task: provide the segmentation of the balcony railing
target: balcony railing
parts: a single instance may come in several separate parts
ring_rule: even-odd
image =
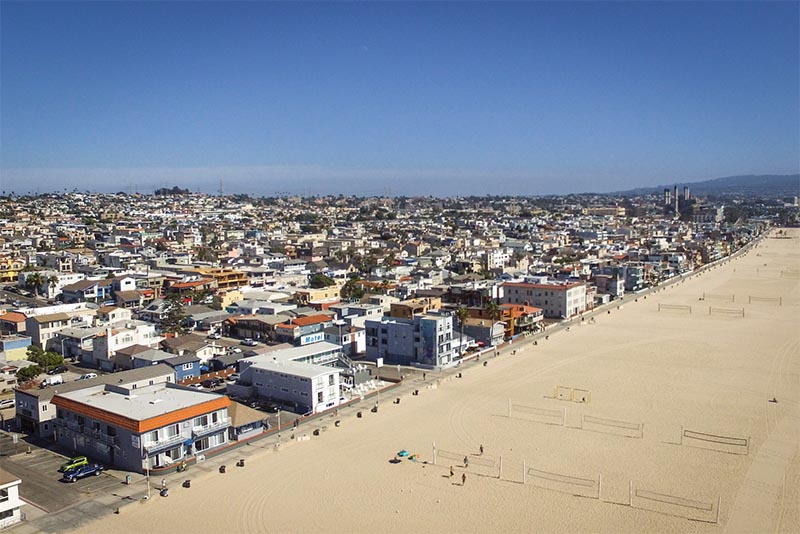
[[[229,418],[222,418],[215,423],[210,423],[206,425],[198,426],[193,427],[192,431],[192,435],[195,439],[200,437],[214,433],[229,426]]]
[[[180,434],[170,437],[161,439],[157,441],[152,441],[145,443],[144,448],[149,454],[153,452],[161,449],[165,449],[176,445],[181,443],[187,439],[187,437]]]

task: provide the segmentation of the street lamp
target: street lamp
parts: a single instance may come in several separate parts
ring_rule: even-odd
[[[144,448],[142,452],[143,454],[142,458],[145,462],[146,471],[147,491],[147,499],[149,500],[151,496],[150,473],[149,458],[145,449]]]

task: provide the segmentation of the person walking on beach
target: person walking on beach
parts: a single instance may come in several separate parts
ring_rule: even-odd
[[[450,466],[450,470],[449,471],[450,475],[449,475],[451,479],[454,475],[454,470],[453,466]]]
[[[466,467],[467,469],[469,465],[469,461],[467,456],[465,456],[463,461],[465,469]]]
[[[480,455],[483,455],[484,451],[484,448],[482,444],[481,444],[479,448]]]
[[[466,478],[466,474],[464,473],[462,473],[462,486],[466,485],[465,484]]]
[[[161,482],[161,486],[162,490],[165,490],[166,488],[166,479],[164,478],[162,478]]]

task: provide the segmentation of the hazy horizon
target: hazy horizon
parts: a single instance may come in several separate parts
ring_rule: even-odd
[[[746,174],[794,174],[800,169],[800,55],[798,51],[800,7],[797,3],[209,3],[96,3],[2,2],[0,6],[0,189],[17,193],[77,190],[152,192],[155,188],[176,186],[209,193],[244,193],[265,196],[280,194],[432,195],[439,196],[503,194],[540,195],[614,191]]]

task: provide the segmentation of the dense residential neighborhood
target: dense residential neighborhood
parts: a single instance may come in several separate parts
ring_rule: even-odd
[[[5,427],[122,470],[138,472],[177,467],[192,459],[262,436],[272,426],[264,408],[304,417],[332,410],[387,384],[378,379],[380,365],[408,368],[430,371],[458,366],[465,357],[532,334],[730,255],[760,235],[774,220],[774,206],[761,206],[761,216],[742,217],[722,205],[675,191],[635,198],[588,196],[541,198],[293,198],[218,197],[199,194],[161,195],[68,193],[57,195],[0,198],[0,312],[0,348],[9,399]]]

